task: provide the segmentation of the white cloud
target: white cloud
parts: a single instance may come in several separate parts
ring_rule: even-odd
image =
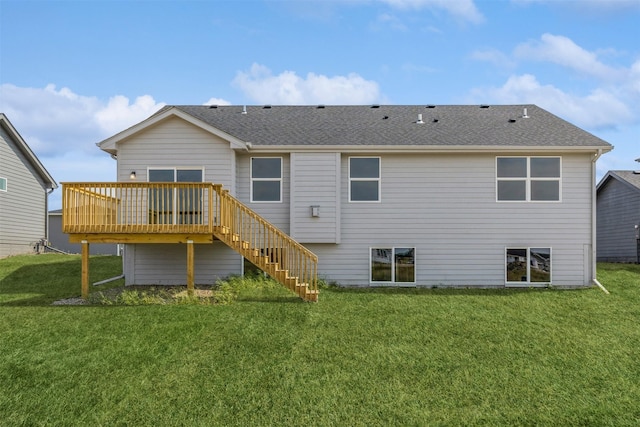
[[[65,87],[58,90],[52,83],[44,88],[21,87],[10,84],[1,84],[0,89],[0,111],[4,112],[38,156],[50,156],[70,151],[80,151],[98,156],[99,152],[93,144],[140,121],[159,109],[163,104],[157,103],[148,95],[138,97],[132,105],[125,96],[114,96],[106,104],[96,97],[80,95]]]
[[[564,36],[556,35],[546,33],[541,36],[540,41],[532,41],[518,45],[515,49],[514,54],[516,58],[527,60],[534,60],[554,63],[576,71],[584,75],[589,75],[606,81],[623,79],[625,75],[625,70],[615,69],[606,65],[598,60],[597,54],[588,51],[579,46],[570,39]]]
[[[255,102],[263,104],[280,104],[297,105],[320,104],[370,104],[380,100],[380,94],[378,84],[372,80],[367,80],[355,73],[351,73],[346,76],[336,76],[330,77],[313,73],[308,73],[306,78],[302,78],[292,71],[285,71],[278,75],[274,75],[267,67],[254,63],[248,72],[242,71],[237,73],[233,83]]]
[[[94,113],[95,120],[102,129],[110,134],[114,134],[127,128],[145,119],[162,107],[165,104],[157,104],[151,95],[138,96],[133,104],[129,104],[129,99],[121,95],[117,95],[109,99],[108,104]]]
[[[393,7],[401,9],[412,9],[417,10],[421,9],[442,10],[449,13],[455,18],[462,21],[466,21],[477,24],[484,22],[484,18],[477,8],[472,0],[379,0]]]
[[[534,75],[527,74],[515,76],[511,76],[503,86],[495,88],[475,89],[472,94],[473,102],[489,103],[522,104],[528,103],[535,104],[552,112],[581,127],[592,129],[613,127],[634,121],[634,116],[631,110],[620,100],[612,94],[602,89],[595,89],[585,96],[578,96],[566,93],[552,85],[541,85]]]
[[[206,102],[202,105],[217,105],[222,106],[227,105],[231,105],[231,102],[230,102],[226,100],[225,99],[212,97]]]
[[[537,3],[542,4],[547,4],[553,6],[557,6],[574,10],[580,13],[624,13],[636,10],[640,10],[640,0],[585,0],[577,1],[555,0],[512,0],[512,3],[526,5]]]
[[[386,13],[378,15],[376,22],[371,26],[375,30],[385,27],[391,28],[391,29],[404,32],[408,30],[408,28],[397,16]]]

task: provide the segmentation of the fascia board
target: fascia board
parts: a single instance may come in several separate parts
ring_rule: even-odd
[[[640,188],[631,183],[625,179],[621,176],[615,173],[615,171],[609,171],[599,182],[596,187],[598,193],[602,187],[611,179],[615,179],[630,189],[635,192],[640,192]]]
[[[172,107],[161,113],[154,115],[143,121],[117,134],[98,143],[97,146],[101,149],[112,154],[117,154],[117,143],[121,142],[137,134],[142,131],[159,123],[171,117],[178,117],[204,130],[229,142],[232,149],[246,149],[246,143],[241,140],[194,117],[175,107]]]
[[[47,170],[19,133],[13,126],[4,113],[0,113],[0,122],[7,132],[12,136],[13,140],[17,142],[18,147],[22,152],[40,176],[47,188],[55,189],[59,186]]]
[[[612,147],[590,146],[571,146],[567,147],[553,146],[459,146],[452,145],[450,146],[432,146],[398,145],[393,146],[383,145],[303,145],[299,146],[285,145],[254,145],[247,149],[251,152],[262,153],[303,152],[307,151],[318,152],[364,152],[373,153],[377,152],[384,153],[431,153],[435,154],[458,153],[492,153],[551,152],[590,153],[606,152],[611,151]]]

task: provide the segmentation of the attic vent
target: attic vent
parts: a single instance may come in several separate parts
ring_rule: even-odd
[[[515,123],[516,121],[516,119],[509,119],[508,122],[511,123]]]
[[[385,116],[387,115],[383,116],[384,117],[381,119],[386,120],[390,117],[389,116]]]
[[[484,104],[479,106],[481,107],[479,108],[486,109],[490,108],[490,106],[485,104]]]
[[[633,171],[633,175],[634,174],[640,175],[640,170],[637,170]]]
[[[435,118],[431,121],[433,121],[433,123],[435,123],[439,122],[439,119]]]
[[[434,105],[427,105],[425,108],[432,109],[437,107]]]
[[[325,105],[319,105],[315,108],[320,109],[324,109],[325,107]]]
[[[210,105],[209,108],[212,109],[217,109],[218,107],[218,105]]]
[[[375,109],[380,108],[380,105],[373,105],[369,108],[371,108]]]
[[[264,104],[263,109],[271,109],[271,105],[265,105]]]

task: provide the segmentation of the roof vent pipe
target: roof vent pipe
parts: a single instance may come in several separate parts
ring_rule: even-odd
[[[245,115],[247,114],[247,110],[246,106],[247,105],[243,106],[242,114],[246,114]]]
[[[422,114],[418,114],[418,119],[416,123],[418,124],[422,124],[424,123],[422,119]]]
[[[523,110],[523,113],[522,118],[529,118],[528,113],[527,115],[527,110],[526,106]]]

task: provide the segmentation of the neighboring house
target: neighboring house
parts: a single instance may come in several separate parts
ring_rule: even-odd
[[[640,243],[639,239],[640,215],[640,171],[609,171],[601,180],[597,187],[597,260],[607,262],[640,262]]]
[[[70,223],[80,222],[85,203],[103,206],[92,222],[107,225],[68,227],[77,242],[105,229],[95,241],[109,239],[109,230],[151,230],[161,234],[159,224],[173,224],[172,232],[185,231],[180,238],[121,235],[127,242],[124,265],[127,284],[185,284],[185,269],[194,264],[195,283],[212,283],[218,278],[243,272],[243,257],[262,256],[266,265],[278,263],[280,254],[273,244],[257,242],[246,232],[249,215],[260,215],[318,256],[318,276],[345,286],[450,286],[473,287],[532,286],[589,287],[595,278],[595,163],[601,154],[613,149],[610,144],[534,105],[488,106],[319,106],[168,106],[142,122],[101,142],[98,147],[117,158],[118,184],[68,189],[77,198],[67,206]],[[220,184],[243,205],[228,213],[215,190],[199,189],[197,197],[186,196],[188,181]],[[199,245],[197,229],[184,224],[208,224],[213,224],[214,236]],[[145,183],[134,208],[131,190]],[[195,242],[195,255],[184,249],[186,242]],[[159,189],[157,182],[174,183],[172,189]],[[82,197],[93,193],[92,202]]]
[[[42,240],[47,238],[47,208],[48,194],[57,188],[57,184],[4,114],[0,112],[0,258],[18,254],[32,253]]]
[[[52,210],[48,212],[49,232],[49,236],[48,238],[49,244],[52,248],[66,253],[75,254],[81,253],[81,245],[78,243],[70,243],[68,234],[64,233],[62,230],[62,209]],[[107,243],[99,244],[92,244],[90,248],[90,254],[95,255],[119,255],[118,245],[113,243]]]

